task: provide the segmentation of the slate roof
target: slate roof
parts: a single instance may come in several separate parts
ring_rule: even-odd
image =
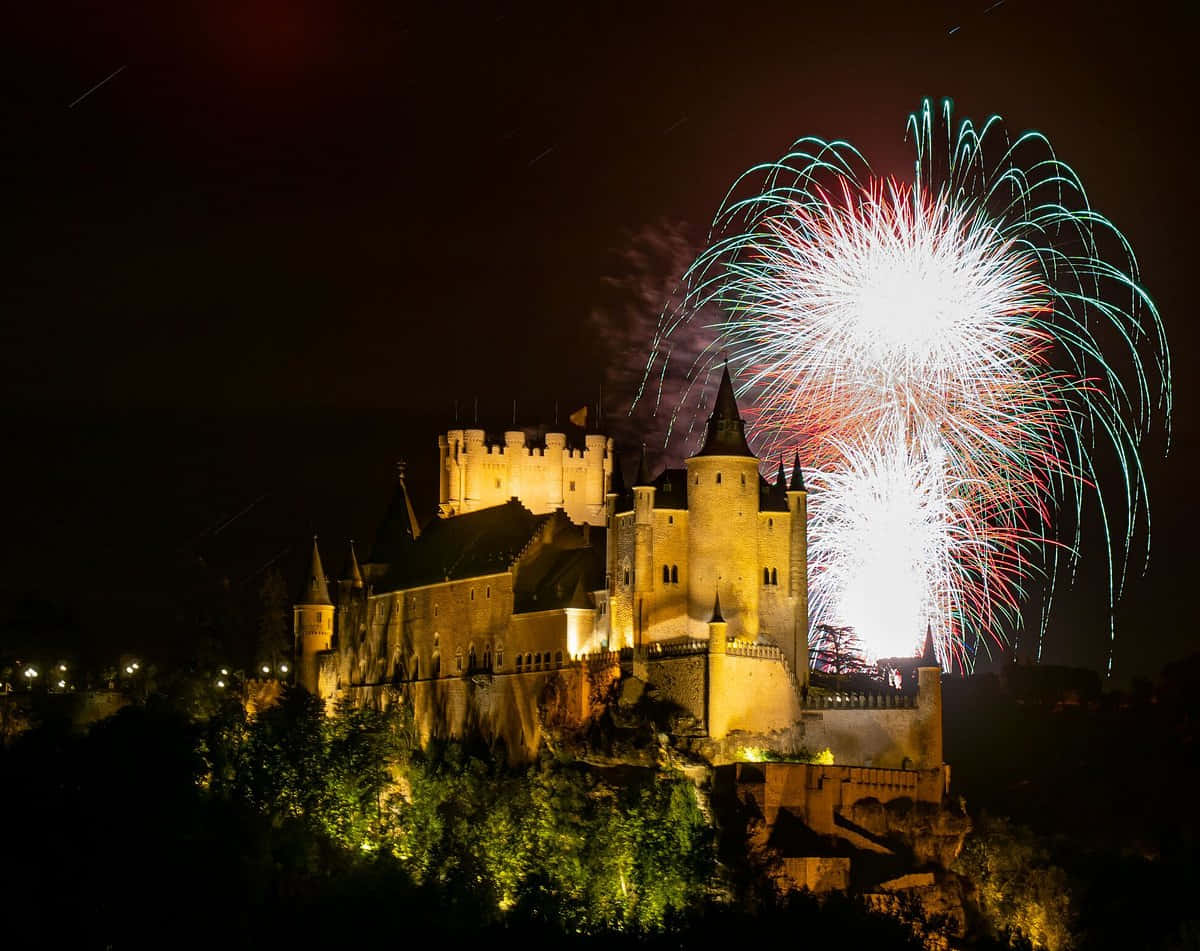
[[[316,537],[314,535],[312,555],[308,572],[300,596],[296,602],[301,605],[332,605],[328,589],[327,581],[321,561]]]
[[[727,364],[722,375],[713,411],[708,421],[705,442],[697,456],[753,456],[746,441],[744,420],[741,420]]]
[[[667,468],[655,478],[651,484],[655,487],[654,507],[658,509],[677,510],[683,510],[687,508],[687,470],[682,468]]]
[[[445,519],[435,518],[415,540],[410,538],[401,546],[386,550],[394,556],[386,562],[387,568],[376,587],[377,591],[397,590],[450,580],[473,577],[506,571],[553,514],[535,515],[515,499],[504,504]],[[373,552],[372,563],[379,563]],[[381,549],[377,540],[376,551]]]
[[[525,613],[563,608],[594,607],[587,593],[605,588],[605,531],[591,528],[586,543],[582,532],[573,526],[566,526],[554,539],[522,561],[518,568],[514,589],[514,613]]]

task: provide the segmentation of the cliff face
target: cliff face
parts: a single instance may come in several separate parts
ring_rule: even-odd
[[[972,826],[970,818],[958,808],[948,805],[900,799],[884,804],[874,799],[864,799],[842,808],[841,814],[844,818],[875,836],[910,852],[914,866],[919,868],[935,866],[941,869],[949,869],[962,850],[963,843]]]

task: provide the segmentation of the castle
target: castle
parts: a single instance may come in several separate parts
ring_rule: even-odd
[[[422,527],[410,501],[403,471],[368,558],[360,562],[352,543],[339,580],[329,585],[315,539],[306,585],[294,608],[298,681],[321,698],[384,706],[401,698],[410,701],[422,736],[478,735],[505,743],[512,756],[533,756],[551,719],[574,725],[586,723],[615,682],[637,681],[680,712],[680,730],[711,763],[743,761],[747,749],[830,751],[836,766],[811,767],[818,770],[853,769],[862,788],[926,788],[923,798],[941,798],[947,773],[942,762],[940,670],[931,663],[919,667],[915,692],[890,689],[851,692],[811,684],[808,660],[807,494],[798,455],[788,475],[781,460],[774,484],[759,475],[727,369],[722,377],[702,447],[683,466],[651,475],[643,453],[633,483],[627,487],[610,438],[589,433],[582,448],[568,448],[565,434],[549,432],[540,446],[527,445],[524,431],[505,432],[503,445],[489,445],[482,429],[452,429],[439,439],[439,515]]]

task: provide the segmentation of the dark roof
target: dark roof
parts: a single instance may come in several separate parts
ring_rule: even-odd
[[[680,468],[669,468],[663,470],[653,482],[655,489],[654,505],[655,509],[682,510],[687,509],[687,470]]]
[[[798,451],[796,451],[794,458],[791,480],[789,487],[789,491],[806,491],[803,478]]]
[[[367,564],[392,564],[402,561],[408,548],[418,539],[421,534],[407,490],[403,469],[401,468],[392,499],[378,530]]]
[[[363,578],[356,554],[355,548],[353,540],[350,540],[345,563],[341,575],[341,581],[348,582],[355,588],[359,588],[363,587]]]
[[[933,643],[931,624],[927,624],[927,631],[920,660],[922,666],[939,666],[937,661]]]
[[[764,512],[789,512],[785,489],[778,483],[773,485],[759,474],[759,511]]]
[[[559,514],[560,522],[552,527],[551,537],[542,544],[532,547],[518,565],[514,585],[514,614],[565,608],[593,607],[587,593],[605,588],[605,531],[592,528],[586,533]]]
[[[312,555],[309,570],[305,580],[304,585],[297,603],[303,605],[332,605],[328,589],[327,581],[321,561],[316,537],[314,535]]]
[[[744,423],[740,416],[727,364],[723,371],[713,411],[708,421],[705,442],[697,456],[753,456],[746,441]]]
[[[722,615],[719,600],[719,592],[717,592],[715,596],[713,611],[709,623],[724,623],[725,621]]]
[[[618,496],[623,496],[627,490],[620,455],[615,449],[612,455],[612,474],[609,489],[609,494],[614,494]]]
[[[451,580],[497,573],[507,570],[554,514],[535,515],[514,499],[504,504],[449,518],[435,518],[419,536],[397,552],[395,560],[391,561],[375,589],[381,591],[394,590]]]
[[[649,474],[645,445],[643,444],[641,449],[638,466],[633,486],[636,487],[652,486],[652,481]]]

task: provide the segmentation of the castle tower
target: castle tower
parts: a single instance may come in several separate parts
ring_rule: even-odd
[[[316,536],[314,536],[312,556],[308,575],[300,597],[294,606],[294,626],[297,648],[297,683],[316,695],[318,691],[318,673],[319,655],[332,649],[333,635],[334,607],[329,595],[328,586],[321,561]]]
[[[634,643],[635,650],[645,648],[645,633],[652,623],[654,600],[654,590],[653,519],[655,490],[651,482],[648,470],[644,444],[633,488],[634,512],[634,548],[633,615]]]
[[[759,634],[759,593],[758,534],[759,485],[758,462],[748,446],[727,366],[723,373],[714,407],[708,423],[705,442],[698,454],[686,460],[688,521],[688,602],[689,626],[695,635],[701,636],[711,607],[706,597],[720,586],[727,594],[726,609],[732,636],[754,640]]]
[[[707,712],[707,729],[710,738],[719,739],[725,736],[728,731],[730,711],[727,677],[727,651],[728,625],[722,614],[718,590],[715,597],[711,616],[708,622],[708,647],[707,662],[708,670],[706,708]]]
[[[798,683],[803,686],[808,680],[808,653],[809,631],[807,559],[807,493],[805,488],[798,451],[794,458],[791,479],[786,492],[788,510],[791,514],[789,595],[793,600],[795,612],[791,659]]]
[[[335,617],[334,635],[336,648],[340,640],[350,637],[357,630],[365,612],[365,585],[362,571],[357,558],[354,541],[350,539],[346,559],[338,583],[338,596]]]

